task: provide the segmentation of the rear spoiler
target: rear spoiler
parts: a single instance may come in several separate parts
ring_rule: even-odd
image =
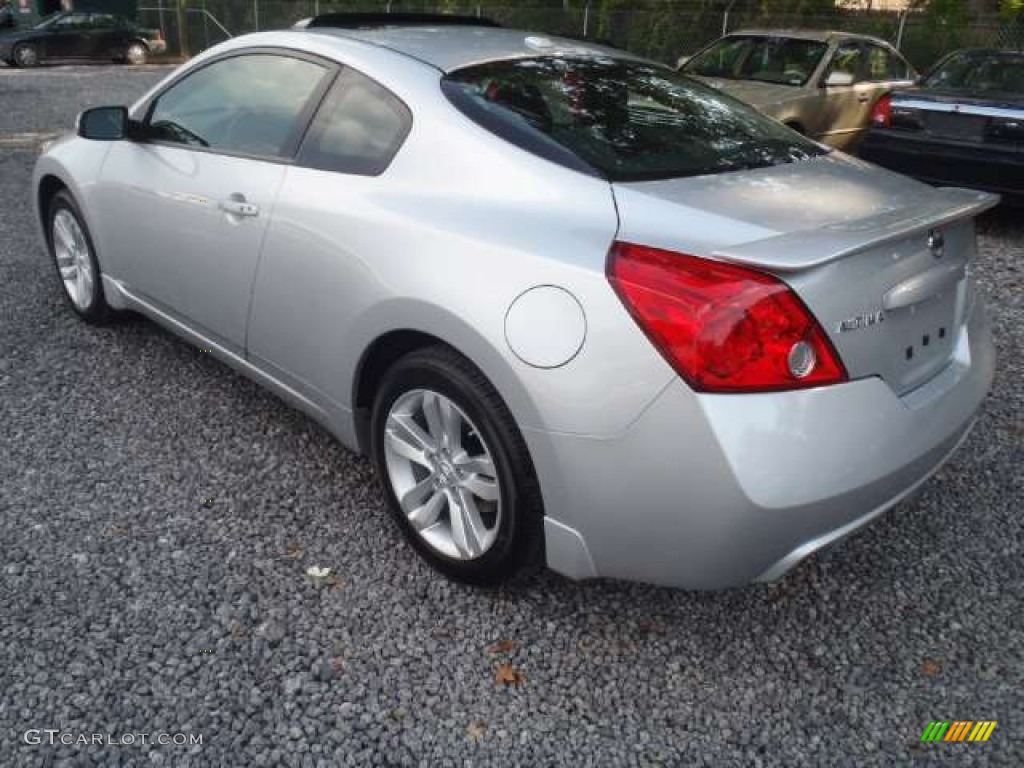
[[[925,202],[862,218],[829,225],[819,228],[788,233],[714,251],[710,257],[732,262],[748,264],[773,271],[792,271],[810,268],[841,259],[917,232],[943,226],[952,222],[978,215],[996,206],[1001,199],[998,195],[957,188],[940,188]]]

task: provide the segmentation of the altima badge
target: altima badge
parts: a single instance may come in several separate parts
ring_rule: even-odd
[[[884,322],[884,314],[883,310],[875,310],[875,311],[853,316],[842,320],[838,323],[837,332],[842,333],[862,329]]]

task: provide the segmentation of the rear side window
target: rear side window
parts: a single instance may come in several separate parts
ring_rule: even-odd
[[[884,47],[873,44],[868,44],[868,75],[870,80],[874,81],[897,80],[908,79],[908,68],[906,62],[893,52]]]
[[[300,121],[304,109],[328,71],[325,67],[307,60],[270,54],[246,54],[217,61],[201,68],[170,87],[155,101],[148,123],[148,136],[154,140],[244,154],[271,157],[286,156],[301,126]]]
[[[964,51],[952,55],[941,61],[925,80],[924,87],[949,90],[969,90],[985,92],[993,91],[1019,95],[1024,93],[1024,55],[994,51]]]
[[[449,99],[469,117],[508,141],[560,164],[617,181],[674,178],[777,165],[824,154],[826,150],[739,101],[666,68],[653,64],[600,57],[540,57],[493,62],[455,71],[445,78],[442,86]]]
[[[382,86],[355,70],[345,69],[339,76],[318,111],[304,140],[297,159],[299,164],[324,170],[361,175],[378,175],[386,169],[402,144],[411,126],[411,115],[404,103]]]

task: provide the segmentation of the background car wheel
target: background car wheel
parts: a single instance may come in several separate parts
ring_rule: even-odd
[[[536,567],[542,560],[542,516],[540,494],[527,448],[510,412],[492,386],[475,366],[447,347],[440,346],[414,351],[394,364],[382,380],[371,415],[371,453],[390,510],[411,545],[434,567],[456,580],[478,585],[497,585]]]
[[[112,312],[104,297],[99,266],[96,259],[91,237],[78,208],[71,196],[64,190],[54,196],[49,210],[48,229],[50,250],[66,297],[77,314],[89,323],[101,323],[111,318]]]
[[[129,45],[125,52],[125,61],[131,65],[141,65],[146,63],[148,56],[148,50],[145,45],[136,42]]]
[[[20,44],[14,49],[12,58],[15,64],[20,67],[33,67],[38,65],[39,61],[38,53],[35,47],[29,44]]]

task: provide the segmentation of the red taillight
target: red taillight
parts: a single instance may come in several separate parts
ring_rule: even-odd
[[[891,95],[886,94],[878,99],[873,108],[871,118],[872,126],[887,128],[891,126]]]
[[[739,392],[785,390],[837,383],[847,380],[846,371],[820,325],[792,290],[777,278],[755,270],[721,262],[618,241],[611,248],[607,268],[608,279],[632,316],[667,360],[694,389],[709,392]]]

